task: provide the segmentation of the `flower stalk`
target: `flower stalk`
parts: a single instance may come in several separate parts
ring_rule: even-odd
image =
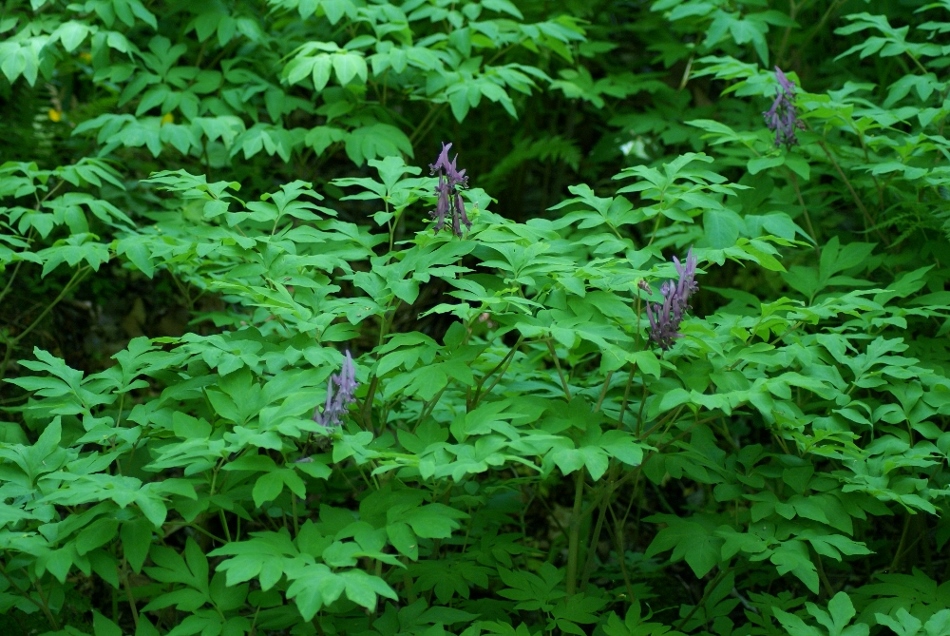
[[[355,378],[355,368],[349,351],[347,349],[340,373],[331,375],[328,382],[326,401],[322,411],[315,409],[313,420],[326,428],[337,427],[341,425],[341,418],[346,412],[349,406],[355,402],[355,392],[359,385]]]
[[[438,176],[438,183],[436,187],[438,198],[437,209],[429,213],[436,222],[435,230],[437,234],[445,225],[447,216],[451,215],[452,231],[458,238],[463,236],[461,226],[465,225],[469,230],[472,225],[466,214],[460,190],[468,185],[468,178],[465,174],[465,169],[458,170],[456,166],[458,154],[449,162],[449,154],[452,144],[443,142],[441,152],[435,163],[430,165],[430,173]]]
[[[769,129],[775,133],[775,146],[779,147],[783,144],[788,148],[798,143],[796,129],[804,129],[804,124],[798,119],[797,112],[794,102],[796,86],[777,65],[775,68],[776,78],[779,84],[779,89],[771,107],[768,111],[763,112],[763,116]]]
[[[662,302],[647,302],[646,307],[649,324],[649,338],[664,350],[670,349],[675,339],[683,337],[679,330],[681,323],[690,307],[689,298],[699,289],[695,279],[697,261],[690,248],[684,264],[674,255],[673,262],[678,274],[678,280],[664,282],[661,287]],[[640,281],[640,288],[652,295],[652,289],[646,281]]]

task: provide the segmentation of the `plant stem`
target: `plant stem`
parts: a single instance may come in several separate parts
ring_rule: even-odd
[[[613,375],[613,371],[609,371],[603,383],[601,391],[599,395],[598,400],[594,407],[593,412],[599,412],[609,387],[609,385]]]
[[[566,592],[568,596],[573,596],[577,590],[577,582],[580,553],[580,532],[584,489],[585,485],[584,468],[577,469],[575,480],[575,495],[569,533],[568,559],[566,577]]]
[[[827,145],[822,140],[818,140],[818,144],[822,149],[832,164],[835,170],[846,186],[857,206],[864,216],[867,231],[874,229],[883,243],[887,243],[885,237],[881,234],[880,229],[876,227],[876,223],[866,208],[849,180],[834,157]]]
[[[816,555],[816,559],[815,561],[820,579],[826,594],[829,599],[835,595],[834,589],[826,575],[823,566],[821,555]]]
[[[59,630],[60,626],[54,615],[52,613],[48,605],[48,599],[43,591],[40,581],[38,579],[32,582],[36,592],[43,604],[38,604],[41,610],[42,610],[48,621],[54,630]]]
[[[569,387],[560,365],[555,349],[550,339],[546,339],[545,342],[551,355],[561,383],[565,395],[568,402],[572,399]]]
[[[910,528],[910,515],[906,515],[905,521],[900,540],[896,550],[894,552],[894,556],[889,568],[889,571],[893,572],[897,571],[898,565],[899,567],[901,557],[905,549],[905,544],[907,540]]]
[[[485,392],[490,393],[494,387],[498,384],[504,375],[510,363],[523,341],[523,336],[519,336],[519,338],[506,355],[477,385],[475,395],[472,406],[477,406],[482,393],[482,387],[485,381],[501,369],[501,371]]]
[[[599,503],[600,511],[592,533],[591,534],[587,552],[587,555],[581,577],[581,587],[586,588],[593,569],[593,565],[596,554],[596,548],[599,541],[604,521],[606,517],[607,511],[611,503],[611,498],[613,494],[617,468],[617,464],[613,463],[610,468],[609,476]]]
[[[22,340],[37,327],[42,321],[79,283],[91,269],[88,265],[78,269],[56,297],[40,314],[28,327],[15,337],[8,341],[7,346],[3,360],[0,364],[0,379],[4,378],[7,367],[15,349]]]
[[[710,583],[706,587],[703,595],[699,601],[693,606],[692,610],[675,625],[675,630],[681,630],[684,626],[707,600],[709,596],[715,589],[728,571],[728,567],[724,568],[720,566],[720,570]]]
[[[808,208],[803,199],[797,177],[794,171],[789,170],[789,172],[794,190],[799,203],[802,209],[803,213],[809,233],[815,244],[816,251],[819,258],[821,253],[818,235],[813,225]]]
[[[129,581],[128,570],[128,563],[125,557],[123,555],[122,564],[120,571],[122,579],[121,582],[125,592],[126,598],[131,610],[134,625],[138,630],[139,616],[138,611]]]

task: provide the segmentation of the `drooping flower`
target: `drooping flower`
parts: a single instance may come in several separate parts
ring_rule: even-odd
[[[775,146],[779,147],[784,143],[787,149],[798,143],[795,131],[800,128],[804,128],[804,124],[798,119],[794,101],[796,85],[790,81],[780,68],[775,66],[776,78],[779,84],[779,88],[771,108],[763,113],[768,129],[776,133]]]
[[[328,428],[341,425],[341,416],[345,414],[349,406],[355,402],[355,392],[359,385],[355,378],[355,368],[349,351],[347,349],[340,373],[331,375],[328,382],[326,401],[322,413],[316,408],[312,420]]]
[[[689,297],[699,289],[695,279],[697,261],[690,248],[684,264],[674,255],[673,259],[678,275],[678,280],[664,282],[661,287],[662,303],[647,302],[646,307],[648,319],[650,324],[649,337],[664,350],[670,349],[675,339],[682,336],[678,329],[686,313],[690,308]],[[651,294],[653,292],[648,283],[641,281],[640,287]]]
[[[457,154],[450,162],[448,156],[453,143],[442,142],[442,150],[436,162],[430,165],[431,174],[438,174],[439,181],[436,190],[438,197],[437,209],[429,213],[436,222],[435,232],[439,232],[444,227],[447,214],[451,214],[452,231],[458,238],[462,236],[461,224],[471,229],[471,223],[466,214],[459,188],[467,187],[468,179],[464,169],[459,171],[456,167]]]

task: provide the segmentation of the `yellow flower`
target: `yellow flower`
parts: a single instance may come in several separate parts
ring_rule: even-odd
[[[56,122],[60,122],[62,118],[62,112],[53,108],[48,109],[48,116],[51,121]]]

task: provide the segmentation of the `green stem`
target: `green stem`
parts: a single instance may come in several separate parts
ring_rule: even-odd
[[[818,140],[818,144],[822,149],[843,182],[846,186],[857,206],[864,217],[867,231],[874,229],[883,243],[887,243],[885,237],[881,234],[880,229],[876,227],[876,223],[865,206],[828,147],[822,140]]]
[[[580,556],[580,535],[584,488],[585,486],[584,468],[580,468],[576,473],[575,482],[575,495],[569,533],[568,557],[566,579],[566,592],[568,596],[573,596],[577,590],[578,569]]]
[[[519,338],[506,355],[492,370],[481,379],[476,387],[475,395],[473,399],[472,407],[476,406],[480,400],[482,392],[482,387],[485,381],[500,371],[494,381],[484,393],[490,393],[504,376],[510,363],[523,341],[523,336],[519,336]]]
[[[36,328],[42,321],[79,283],[92,268],[87,266],[79,268],[53,301],[49,304],[31,324],[19,334],[8,341],[3,361],[0,364],[0,379],[2,379],[14,351],[20,342]]]
[[[54,630],[59,630],[60,626],[54,615],[52,613],[49,607],[48,600],[44,593],[39,578],[33,582],[34,589],[42,602],[40,607],[50,624]]]
[[[808,208],[802,196],[800,187],[797,178],[797,176],[793,171],[789,170],[789,172],[794,190],[800,206],[801,206],[808,230],[810,235],[813,240],[818,257],[820,257],[819,237],[812,223],[808,209]]]
[[[596,550],[600,537],[608,509],[611,504],[611,498],[613,494],[617,468],[617,464],[611,464],[609,477],[599,501],[600,511],[593,531],[591,534],[587,552],[587,555],[581,577],[581,588],[585,589],[592,573],[596,554]]]
[[[123,556],[122,561],[122,565],[120,572],[122,578],[121,581],[127,601],[130,607],[131,612],[133,619],[133,623],[138,631],[139,615],[132,590],[129,582],[128,571],[128,563],[125,557]]]
[[[605,379],[597,402],[594,407],[593,412],[599,412],[609,387],[609,384],[612,378],[614,371],[609,371]]]
[[[784,31],[780,45],[775,57],[776,57],[776,63],[783,62],[792,26],[787,26]],[[789,18],[794,21],[800,7],[795,4],[794,0],[790,0],[789,7]]]
[[[705,603],[710,595],[715,589],[726,574],[729,568],[723,568],[721,567],[719,572],[714,578],[706,587],[703,595],[698,603],[694,606],[690,612],[677,623],[674,629],[679,631]]]
[[[0,293],[0,303],[7,296],[11,288],[17,277],[18,272],[20,267],[26,261],[22,260],[17,262],[6,285]]]
[[[41,592],[38,582],[34,583],[32,579],[29,580],[37,591],[39,597],[43,604],[39,603],[23,590],[8,574],[3,564],[0,564],[0,572],[10,585],[14,589],[26,600],[31,603],[43,612],[53,629],[58,630],[59,626],[49,609],[46,605],[46,601]]]
[[[565,395],[568,402],[572,399],[569,387],[560,365],[555,349],[550,339],[546,339],[545,342],[551,355],[561,383]]]
[[[367,428],[376,435],[372,420],[372,405],[374,401],[375,395],[378,385],[378,377],[374,375],[370,381],[366,397],[363,402],[360,409],[360,416],[366,429]]]
[[[439,390],[435,396],[428,402],[424,404],[423,408],[420,410],[420,414],[416,426],[417,427],[422,424],[422,423],[432,412],[451,382],[450,380],[443,388]]]
[[[817,34],[822,32],[825,24],[844,2],[844,0],[834,0],[818,22],[808,33],[802,41],[795,46],[798,51],[804,51],[809,50],[808,45]],[[777,60],[785,62],[785,49],[788,41],[784,41],[776,57]],[[797,8],[800,11],[802,7]]]
[[[615,515],[612,509],[610,510],[614,523],[614,533],[615,549],[618,556],[619,564],[625,587],[627,591],[628,602],[632,603],[633,601],[637,600],[634,592],[632,582],[626,567],[624,532],[626,518],[626,514],[622,520]]]
[[[894,556],[889,568],[889,572],[896,572],[899,565],[901,557],[904,551],[910,528],[910,515],[906,515],[904,526],[899,544],[894,552]]]
[[[232,539],[224,510],[219,508],[219,521],[221,524],[224,532],[225,538],[228,543],[232,543]],[[296,496],[291,492],[292,502],[294,510],[295,533],[299,533],[299,527],[297,523],[296,510]]]
[[[824,570],[821,555],[816,555],[817,570],[823,587],[828,598],[832,598],[835,594],[834,589]]]
[[[445,103],[432,107],[410,136],[410,143],[414,145],[416,140],[424,136],[431,126],[429,121],[432,119],[443,111],[445,107]]]

